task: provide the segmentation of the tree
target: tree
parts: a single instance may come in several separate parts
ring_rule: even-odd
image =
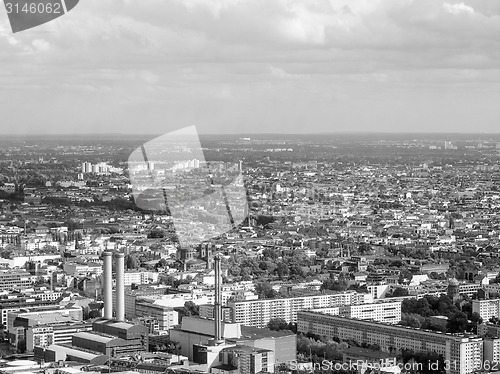
[[[182,320],[182,318],[186,316],[199,315],[199,306],[195,304],[191,301],[186,301],[183,307],[173,308],[178,312],[179,322],[183,321]]]
[[[126,255],[125,263],[128,270],[129,269],[136,269],[140,268],[141,264],[140,260],[139,259],[136,255]]]
[[[496,316],[492,316],[489,321],[491,323],[496,325],[500,325],[500,318]]]
[[[266,225],[274,222],[275,218],[271,216],[259,215],[258,217],[257,215],[256,223],[258,226],[262,225]]]
[[[461,311],[457,311],[459,312],[455,312],[451,317],[450,316],[447,322],[446,329],[448,333],[456,333],[463,332],[466,330],[468,322],[467,315]]]
[[[337,342],[333,341],[334,340],[330,340],[326,342],[325,355],[325,359],[330,360],[334,360],[341,361],[343,356],[342,353],[343,346]]]
[[[483,320],[479,313],[475,312],[473,312],[470,316],[470,318],[472,330],[475,333],[477,333],[477,326],[481,324],[483,321]]]
[[[158,268],[165,268],[168,264],[168,263],[165,259],[161,258],[159,262],[155,264],[155,269],[158,270]]]
[[[186,301],[184,305],[185,308],[189,311],[190,315],[199,315],[199,306],[194,303],[195,302],[190,301]]]
[[[165,237],[165,233],[162,229],[158,228],[153,228],[148,234],[148,238],[153,239],[163,238]]]
[[[174,286],[175,284],[176,279],[172,276],[170,275],[168,275],[161,278],[161,283],[170,286]]]
[[[268,322],[267,326],[270,330],[279,331],[283,330],[288,329],[289,324],[287,323],[285,319],[281,318],[273,318]]]
[[[410,314],[402,313],[400,325],[409,326],[415,328],[420,328],[421,326],[421,322],[424,318],[416,314]]]
[[[277,292],[273,290],[272,286],[269,283],[265,282],[260,282],[255,285],[255,291],[261,300],[262,299],[271,299],[276,297],[277,296]]]
[[[409,294],[408,290],[407,289],[402,287],[399,287],[395,289],[392,294],[392,297],[397,297],[408,296]]]
[[[401,358],[403,362],[409,367],[422,368],[419,371],[413,370],[407,372],[411,372],[427,374],[445,374],[445,365],[443,356],[435,352],[415,352],[411,350],[407,349],[403,349],[401,353]],[[413,366],[412,363],[418,364]]]

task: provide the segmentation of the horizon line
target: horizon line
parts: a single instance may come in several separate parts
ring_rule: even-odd
[[[214,133],[210,132],[198,133],[199,136],[213,135],[234,136],[279,135],[336,135],[420,135],[500,135],[500,131],[496,132],[468,132],[452,131],[454,132],[440,131],[417,132],[411,131],[320,131],[307,133],[295,132],[252,132],[254,133],[238,132],[218,132]],[[67,132],[69,133],[32,133],[28,134],[24,133],[0,133],[1,136],[14,137],[24,137],[37,136],[41,137],[76,136],[110,136],[114,135],[125,136],[160,136],[167,133],[154,132],[148,133],[105,132],[73,133]]]

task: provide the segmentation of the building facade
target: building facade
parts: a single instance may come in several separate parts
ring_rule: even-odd
[[[500,299],[488,299],[484,300],[472,300],[472,311],[478,313],[485,322],[489,321],[491,317],[495,317],[500,318]]]
[[[144,301],[145,302],[136,302],[136,317],[151,317],[157,320],[159,325],[159,330],[163,331],[167,331],[179,324],[178,319],[178,312],[173,309],[173,308]]]
[[[31,277],[29,273],[24,271],[10,270],[0,270],[0,290],[22,290],[28,288],[32,286]]]
[[[237,322],[243,325],[258,327],[265,327],[271,319],[278,318],[282,318],[289,322],[297,322],[297,314],[299,311],[348,305],[356,305],[364,303],[368,295],[371,300],[371,295],[354,292],[348,292],[299,297],[272,299],[243,301],[239,302],[232,301],[228,302],[228,306],[232,309],[233,318],[233,322]]]
[[[304,311],[298,313],[298,333],[311,333],[332,339],[337,338],[344,341],[351,340],[355,341],[359,344],[379,345],[381,350],[387,352],[403,349],[410,349],[416,352],[426,352],[431,351],[443,356],[449,374],[464,374],[471,373],[481,368],[483,364],[483,338],[476,336],[469,336],[443,333],[375,322],[371,322],[336,316],[326,315],[313,312]]]

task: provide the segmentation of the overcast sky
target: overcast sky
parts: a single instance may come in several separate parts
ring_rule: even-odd
[[[0,132],[5,133],[93,133],[98,132],[161,133],[195,124],[201,133],[243,133],[254,132],[299,133],[334,131],[457,132],[500,132],[500,0],[470,0],[462,2],[431,0],[81,0],[78,6],[58,20],[20,33],[12,34],[4,7],[0,7]]]

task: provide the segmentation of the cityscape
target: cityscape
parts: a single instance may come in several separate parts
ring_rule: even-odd
[[[176,159],[153,157],[143,166],[128,156],[150,138],[128,137],[8,137],[2,140],[0,198],[2,355],[6,374],[54,369],[59,372],[222,373],[294,373],[298,372],[379,373],[441,372],[462,374],[494,371],[500,360],[500,220],[500,136],[388,134],[254,135],[200,135],[201,154],[179,145]],[[245,190],[242,199],[196,199],[216,192],[215,185],[227,187],[240,174]],[[232,227],[221,226],[221,217],[228,214],[223,206],[242,200],[248,207]],[[184,204],[181,212],[170,211],[154,190],[165,190]],[[148,169],[156,184],[147,187]],[[180,222],[190,222],[189,234]],[[140,175],[141,189],[133,185]]]
[[[1,374],[500,374],[500,37],[500,0],[4,0],[0,8],[0,358]]]

